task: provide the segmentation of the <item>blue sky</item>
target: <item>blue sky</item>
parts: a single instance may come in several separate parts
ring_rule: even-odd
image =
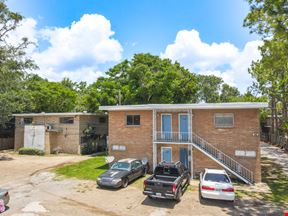
[[[31,31],[28,26],[23,32],[34,31],[33,35],[39,47],[33,51],[40,64],[40,71],[42,64],[44,69],[40,73],[43,77],[47,72],[47,78],[57,80],[65,75],[79,82],[79,75],[74,73],[88,73],[79,69],[84,68],[94,71],[98,75],[90,79],[95,79],[111,66],[126,58],[131,58],[135,53],[146,52],[179,61],[193,72],[205,74],[214,74],[220,76],[227,82],[238,87],[243,91],[251,83],[251,79],[247,72],[247,68],[253,59],[258,58],[257,47],[259,43],[257,36],[249,34],[248,29],[242,28],[243,20],[249,11],[248,3],[243,0],[220,0],[216,1],[210,0],[195,1],[191,0],[147,0],[143,1],[121,0],[48,0],[8,0],[7,3],[10,8],[35,21]],[[43,62],[44,57],[39,57],[40,53],[54,46],[57,53],[56,45],[51,42],[56,37],[60,37],[55,29],[70,29],[73,22],[79,22],[84,14],[95,14],[102,15],[111,25],[110,31],[116,34],[106,35],[106,39],[116,40],[118,44],[114,51],[118,53],[112,59],[85,58],[85,53],[76,59],[72,58],[60,67]],[[87,18],[86,21],[93,25],[100,25],[100,21],[95,18],[94,23]],[[90,51],[83,50],[88,57]],[[49,29],[50,34],[42,34]],[[109,55],[111,55],[111,45],[109,45]],[[238,67],[242,72],[235,71]],[[178,34],[180,40],[175,40]],[[240,75],[245,73],[245,79]],[[87,63],[92,60],[96,63]],[[203,55],[201,50],[206,50]],[[187,45],[188,49],[182,48]],[[59,74],[58,79],[54,76]],[[243,79],[240,83],[238,78]],[[84,45],[83,41],[78,41]],[[223,53],[223,49],[228,51]]]

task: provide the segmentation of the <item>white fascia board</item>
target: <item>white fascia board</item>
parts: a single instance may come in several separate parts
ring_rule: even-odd
[[[45,116],[76,116],[80,115],[83,116],[90,116],[105,115],[101,113],[91,113],[75,112],[76,113],[71,112],[73,113],[26,113],[12,114],[12,116],[19,117],[28,117]]]
[[[266,108],[268,107],[268,103],[244,102],[240,102],[242,103],[209,103],[187,104],[156,104],[134,105],[127,105],[105,106],[101,106],[100,105],[99,110],[115,111],[136,110],[159,110],[172,109],[177,110],[177,109],[181,110],[186,109],[253,109]]]

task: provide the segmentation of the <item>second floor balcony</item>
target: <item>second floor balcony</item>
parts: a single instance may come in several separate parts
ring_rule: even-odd
[[[157,131],[155,135],[154,140],[156,142],[165,142],[170,143],[168,142],[175,143],[191,143],[192,141],[192,133],[188,132],[169,132]]]

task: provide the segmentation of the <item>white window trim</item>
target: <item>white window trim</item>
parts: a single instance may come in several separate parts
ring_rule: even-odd
[[[171,156],[171,163],[173,161],[172,154],[173,156],[172,152],[172,147],[161,147],[161,161],[163,161],[163,150],[166,149],[170,149],[171,151],[170,150]]]
[[[235,118],[234,120],[235,116],[234,118],[234,113],[214,113],[214,124],[215,128],[231,128],[235,127]],[[233,118],[233,122],[232,126],[220,126],[216,125],[216,116],[219,115],[224,115],[222,116],[227,115],[231,115]]]

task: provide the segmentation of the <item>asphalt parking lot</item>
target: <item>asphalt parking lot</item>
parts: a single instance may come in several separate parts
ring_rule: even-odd
[[[55,175],[51,170],[53,167],[86,159],[88,157],[70,155],[41,157],[31,156],[20,156],[13,154],[6,153],[5,159],[0,160],[1,177],[0,180],[0,187],[4,187],[9,189],[11,199],[6,211],[3,215],[25,216],[44,215],[104,215],[110,216],[125,215],[145,215],[154,216],[177,215],[258,215],[280,215],[283,211],[270,203],[265,203],[258,200],[250,199],[237,199],[234,203],[221,201],[203,200],[199,200],[198,185],[197,181],[193,181],[191,186],[183,195],[181,202],[170,201],[166,200],[151,200],[142,194],[142,188],[137,184],[133,184],[124,189],[114,190],[97,188],[96,183],[93,181],[70,179]]]

